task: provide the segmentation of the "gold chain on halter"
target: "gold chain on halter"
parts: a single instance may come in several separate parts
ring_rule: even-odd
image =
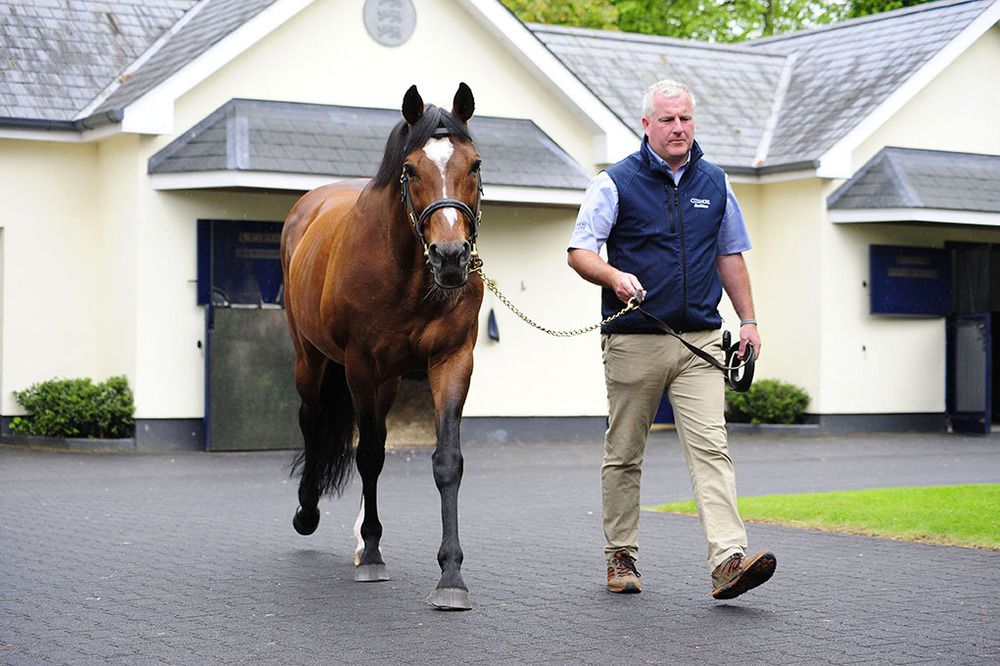
[[[585,334],[609,323],[638,307],[636,300],[632,298],[623,309],[600,322],[581,328],[569,330],[553,330],[536,323],[517,308],[499,289],[495,281],[487,276],[482,269],[483,263],[477,252],[474,253],[470,272],[478,272],[487,288],[515,315],[534,328],[554,337],[572,337]]]

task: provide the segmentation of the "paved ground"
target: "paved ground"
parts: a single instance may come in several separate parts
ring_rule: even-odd
[[[1000,553],[750,525],[751,546],[768,546],[778,554],[778,572],[768,585],[728,603],[712,601],[698,521],[690,517],[643,513],[640,562],[645,592],[619,597],[604,591],[598,488],[599,444],[540,443],[467,445],[466,473],[460,499],[466,579],[476,608],[466,613],[441,613],[423,603],[437,579],[438,503],[427,450],[397,450],[388,458],[382,483],[383,547],[393,581],[375,584],[353,583],[351,531],[360,484],[356,481],[347,498],[323,502],[323,523],[312,538],[295,535],[290,523],[297,493],[287,474],[290,452],[241,454],[107,454],[50,452],[0,447],[0,664],[534,664],[608,664],[998,663],[1000,659],[1000,603],[995,582]],[[742,495],[933,483],[1000,482],[1000,437],[901,435],[802,438],[737,434],[731,443]],[[646,504],[690,496],[674,433],[656,433],[648,449],[643,497]]]

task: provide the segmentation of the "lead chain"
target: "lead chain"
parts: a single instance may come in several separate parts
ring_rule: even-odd
[[[638,307],[632,299],[623,309],[600,322],[581,328],[569,330],[555,330],[542,326],[528,317],[515,306],[499,289],[495,281],[483,273],[481,260],[477,257],[470,272],[478,272],[487,288],[515,315],[534,328],[554,337],[572,337],[585,334],[609,323]]]

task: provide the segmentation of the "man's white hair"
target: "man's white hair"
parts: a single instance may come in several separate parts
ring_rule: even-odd
[[[690,88],[686,85],[680,82],[668,79],[664,79],[656,82],[650,85],[645,92],[643,99],[643,116],[648,118],[653,111],[653,100],[656,95],[661,95],[667,97],[676,97],[684,94],[688,95],[691,102],[691,110],[693,114],[695,106],[695,98]]]

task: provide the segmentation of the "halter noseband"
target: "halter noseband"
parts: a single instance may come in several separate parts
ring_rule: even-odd
[[[469,241],[472,246],[473,256],[477,256],[476,243],[481,217],[481,203],[483,195],[483,188],[481,175],[477,170],[477,186],[479,195],[475,211],[467,204],[460,200],[452,198],[441,198],[433,201],[417,216],[412,201],[409,188],[409,176],[404,166],[399,180],[401,187],[401,199],[405,207],[410,223],[423,246],[425,255],[429,254],[428,244],[424,235],[424,224],[435,211],[445,208],[453,208],[457,210],[468,219],[471,225],[471,237]],[[442,138],[451,136],[445,128],[439,128],[433,133],[433,137]]]

